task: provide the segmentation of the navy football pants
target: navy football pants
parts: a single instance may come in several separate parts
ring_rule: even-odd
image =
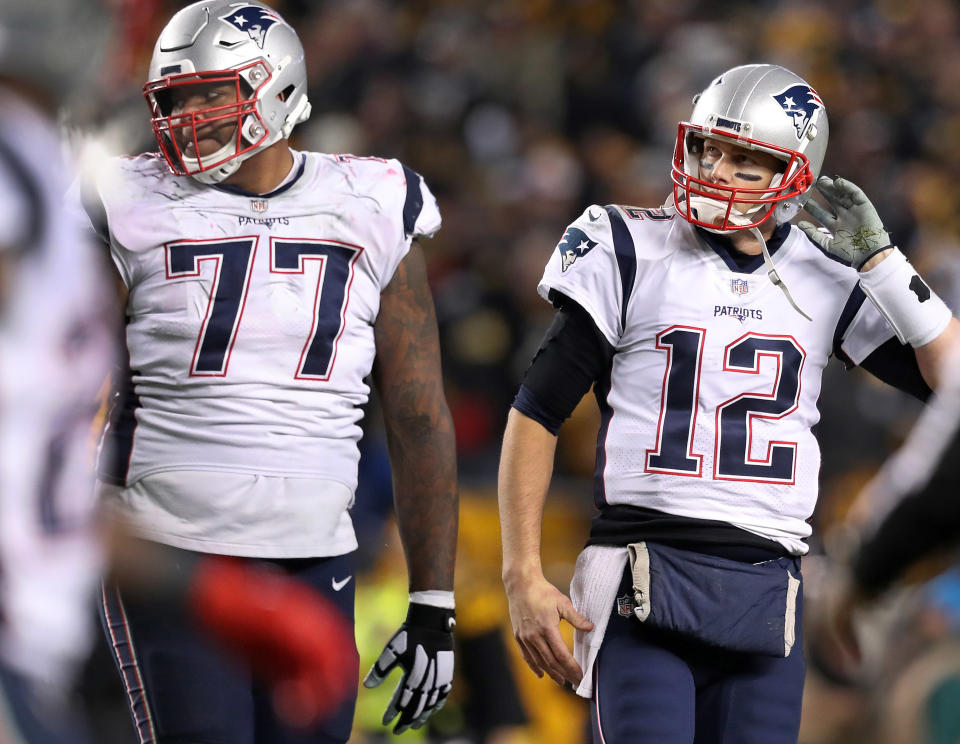
[[[104,589],[100,608],[108,643],[117,662],[141,744],[341,744],[349,738],[356,698],[355,694],[313,732],[296,732],[282,725],[273,714],[269,692],[250,678],[250,674],[187,616],[183,609],[156,602],[143,602],[108,585]],[[264,560],[311,586],[335,603],[352,624],[354,616],[354,579],[340,585],[344,578],[353,575],[352,554],[328,558]],[[342,587],[338,592],[333,589],[334,580]]]
[[[594,669],[594,696],[590,703],[594,744],[775,744],[796,744],[799,732],[805,666],[802,650],[802,588],[797,598],[796,641],[788,658],[777,658],[712,649],[643,625],[633,615],[621,616],[615,605]],[[631,581],[627,570],[617,596],[632,595]]]

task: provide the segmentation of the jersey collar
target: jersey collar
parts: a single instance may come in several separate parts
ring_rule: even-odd
[[[292,151],[295,159],[294,165],[290,172],[277,188],[265,194],[258,194],[236,186],[228,184],[212,184],[214,188],[230,194],[263,199],[279,195],[285,192],[289,189],[300,179],[304,172],[306,163],[306,157],[303,153]]]
[[[728,237],[698,227],[694,227],[702,242],[709,246],[724,262],[731,272],[748,274],[752,273],[764,264],[762,253],[755,256],[747,256],[736,251]],[[768,250],[772,257],[783,244],[790,232],[790,223],[783,223],[777,227],[767,243]]]

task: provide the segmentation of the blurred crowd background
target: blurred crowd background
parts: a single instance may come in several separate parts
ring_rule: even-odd
[[[748,62],[778,62],[809,80],[826,103],[832,131],[824,172],[851,178],[871,196],[893,237],[954,309],[960,308],[960,6],[952,0],[701,1],[697,0],[273,0],[271,4],[297,28],[306,49],[313,117],[295,131],[294,146],[303,149],[394,157],[423,174],[439,200],[444,228],[425,246],[440,324],[447,392],[456,424],[463,489],[458,595],[461,681],[428,737],[439,742],[586,742],[586,702],[531,674],[515,654],[500,583],[495,484],[500,435],[520,378],[553,313],[536,294],[537,279],[566,226],[591,202],[657,206],[666,201],[677,122],[689,116],[692,96],[725,68]],[[839,685],[811,669],[801,742],[960,742],[960,656],[952,640],[960,626],[960,580],[949,573],[895,597],[871,625],[870,673],[864,685]],[[903,439],[919,405],[836,361],[826,372],[821,403],[822,499],[813,527],[823,535],[884,458]],[[390,518],[390,478],[372,404],[356,510],[367,576],[359,581],[358,614],[361,652],[372,656],[406,609],[406,586]],[[129,153],[152,149],[147,108],[140,96],[154,40],[168,18],[188,2],[172,0],[116,0],[122,16],[98,128]],[[556,478],[545,521],[545,564],[554,583],[566,590],[591,514],[591,486],[598,414],[587,398],[562,432]],[[124,705],[102,659],[91,666],[88,694],[106,741],[126,742]],[[379,741],[381,701],[362,691],[355,742]],[[828,570],[816,539],[806,564],[808,605],[816,607],[818,578]]]

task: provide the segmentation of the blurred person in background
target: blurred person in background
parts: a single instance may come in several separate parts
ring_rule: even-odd
[[[0,723],[0,739],[33,742],[82,742],[83,728],[70,707],[74,678],[89,649],[93,590],[101,569],[101,552],[94,516],[90,431],[97,408],[97,395],[113,358],[114,319],[104,257],[60,208],[73,173],[65,160],[55,119],[59,105],[82,91],[94,66],[78,66],[76,59],[94,56],[109,32],[108,19],[95,2],[78,2],[68,7],[47,0],[28,4],[3,0],[0,11],[0,203],[5,229],[0,245],[0,562],[4,568],[0,584],[0,692],[4,714]]]
[[[129,367],[125,388],[117,393],[98,468],[104,501],[143,539],[169,548],[189,564],[204,555],[234,556],[243,566],[265,563],[326,596],[350,623],[354,619],[354,531],[349,513],[357,483],[358,440],[371,371],[385,421],[399,527],[407,561],[410,594],[406,620],[385,646],[363,683],[376,687],[397,667],[402,674],[382,720],[396,720],[395,733],[421,726],[449,695],[453,678],[454,569],[457,523],[455,451],[452,426],[441,384],[436,321],[418,237],[432,235],[440,226],[439,208],[421,176],[395,160],[294,151],[287,138],[310,115],[303,47],[294,29],[275,10],[256,2],[204,0],[175,13],[158,37],[145,90],[159,153],[109,161],[83,199],[93,224],[109,246],[125,289]],[[356,695],[356,649],[352,639],[343,644],[355,667],[346,677],[355,692],[320,724],[295,730],[277,717],[264,689],[180,615],[108,582],[103,589],[103,619],[141,739],[162,742],[345,742],[350,734]]]
[[[349,636],[347,627],[327,604],[286,580],[223,562],[174,563],[166,553],[151,550],[102,520],[95,509],[91,438],[100,390],[115,356],[116,315],[105,253],[63,204],[75,170],[54,117],[92,95],[112,20],[100,2],[81,0],[68,5],[44,0],[28,3],[0,3],[0,193],[7,238],[0,245],[0,562],[4,566],[0,586],[0,739],[35,744],[62,744],[87,741],[86,726],[74,703],[75,678],[91,646],[94,588],[104,566],[112,566],[129,590],[187,609],[198,628],[219,633],[219,642],[243,654],[274,692],[280,714],[296,721],[311,720],[344,695],[345,656],[340,645],[325,644]],[[306,632],[318,621],[331,629],[325,642]]]
[[[565,231],[537,289],[558,311],[513,403],[504,437],[499,480],[504,579],[516,641],[529,667],[590,698],[594,742],[720,742],[793,743],[799,733],[804,674],[800,557],[805,553],[818,489],[819,447],[811,429],[817,424],[821,375],[832,353],[925,400],[938,381],[939,365],[958,327],[951,313],[892,243],[872,205],[856,185],[839,178],[820,177],[829,131],[824,103],[807,82],[779,65],[745,65],[725,71],[695,98],[691,119],[679,124],[672,174],[673,196],[662,209],[592,205]],[[571,584],[572,601],[544,578],[540,562],[540,524],[561,424],[592,385],[602,414],[595,479],[596,516]],[[576,628],[573,655],[559,633],[561,620]],[[804,207],[825,227],[789,223]],[[814,184],[829,206],[809,201]]]
[[[835,679],[844,683],[865,681],[876,664],[876,647],[861,652],[862,620],[870,620],[870,610],[925,561],[938,571],[955,564],[955,552],[960,540],[960,508],[955,498],[960,478],[960,349],[954,349],[947,359],[942,374],[943,381],[927,409],[919,417],[908,439],[861,492],[846,521],[834,528],[834,550],[847,552],[836,559],[810,644],[818,662]],[[913,643],[912,658],[901,658],[904,676],[910,675],[914,695],[932,707],[937,685],[960,679],[960,658],[955,641],[937,644],[932,651]],[[925,733],[912,740],[939,741],[936,727],[956,729],[960,720],[955,714],[940,722],[913,710],[916,721],[926,721]],[[942,606],[949,577],[932,584],[931,591],[940,593]],[[915,609],[929,602],[912,593],[904,601]],[[933,665],[923,658],[932,656],[939,660]],[[941,695],[955,695],[947,688]],[[921,673],[925,667],[935,675]]]

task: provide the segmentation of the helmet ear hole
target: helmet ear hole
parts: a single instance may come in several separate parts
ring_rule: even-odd
[[[686,149],[690,154],[699,155],[703,153],[704,149],[704,143],[705,139],[703,136],[693,132],[689,132],[686,137],[685,145]]]
[[[155,92],[154,96],[159,112],[163,116],[169,116],[172,111],[172,96],[169,90],[159,90]]]

